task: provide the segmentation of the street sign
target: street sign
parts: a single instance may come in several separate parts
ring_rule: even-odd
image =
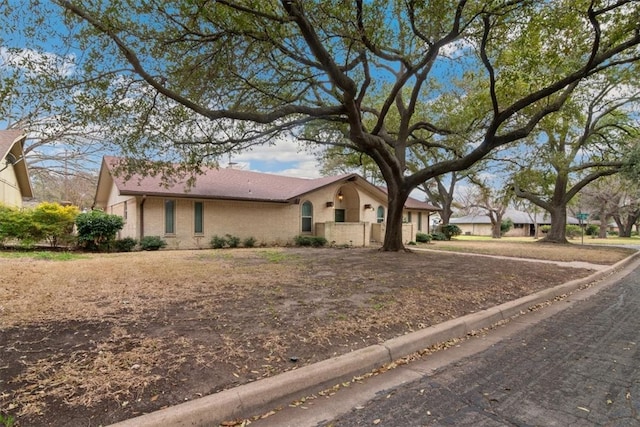
[[[584,213],[580,212],[576,215],[579,220],[585,220],[587,219],[589,214],[588,213]]]

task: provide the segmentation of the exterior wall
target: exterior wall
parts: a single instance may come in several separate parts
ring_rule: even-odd
[[[10,165],[0,173],[0,203],[12,207],[22,207],[22,195],[18,185],[17,177],[15,173],[14,166]],[[4,167],[4,161],[0,164]]]
[[[344,244],[352,246],[369,246],[371,229],[371,224],[366,222],[360,222],[356,223],[350,222],[339,223],[333,222],[327,222],[325,223],[317,223],[316,226],[317,234],[325,237],[330,244],[336,244],[340,245]]]
[[[455,223],[461,230],[463,235],[468,234],[466,235],[487,236],[492,236],[492,228],[491,224],[473,224],[465,223],[467,224]]]
[[[139,228],[139,219],[137,213],[137,201],[135,197],[131,196],[122,196],[118,195],[118,191],[113,181],[111,184],[111,189],[105,212],[109,214],[114,214],[123,217],[125,223],[123,229],[118,234],[117,238],[131,237],[137,239],[140,237],[138,230]]]
[[[412,224],[415,232],[430,233],[430,218],[428,213],[420,211],[405,210],[403,213],[403,222],[406,223]],[[415,240],[415,237],[410,240]]]
[[[351,181],[322,188],[301,198],[294,203],[281,203],[177,198],[120,196],[116,187],[112,182],[105,212],[125,217],[125,225],[118,238],[129,237],[138,239],[144,236],[159,236],[166,241],[170,249],[208,248],[212,237],[217,235],[222,237],[229,234],[243,240],[250,237],[256,239],[256,244],[279,245],[291,244],[296,235],[302,234],[302,205],[306,202],[311,202],[313,209],[311,222],[313,231],[306,233],[325,237],[330,242],[341,245],[368,246],[371,240],[383,242],[387,210],[385,201],[381,200],[379,194],[372,195]],[[173,200],[175,204],[175,233],[165,234],[165,200]],[[418,212],[412,213],[412,222],[403,225],[403,242],[413,241],[418,228]],[[203,233],[194,232],[195,214],[194,202],[203,202]],[[344,210],[346,222],[336,222],[336,209]],[[383,223],[378,224],[377,210],[381,205],[384,209]],[[428,215],[422,212],[422,225],[425,230],[428,225]],[[339,201],[339,192],[343,197]]]
[[[371,225],[371,241],[376,242],[383,243],[386,231],[386,223],[377,223]],[[415,241],[415,233],[417,232],[417,228],[411,223],[403,223],[402,228],[402,239],[405,244],[411,241]]]
[[[166,240],[169,248],[204,248],[209,247],[210,240],[215,234],[222,237],[228,234],[238,237],[242,240],[251,237],[255,238],[258,244],[285,244],[291,242],[294,236],[300,233],[300,205],[294,204],[283,204],[256,202],[185,199],[170,199],[175,201],[175,234],[165,234],[165,198],[150,197],[145,200],[144,207],[144,236],[157,235]],[[197,235],[194,231],[194,204],[197,200],[203,202],[203,233]]]

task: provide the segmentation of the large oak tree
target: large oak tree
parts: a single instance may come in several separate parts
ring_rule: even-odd
[[[348,148],[367,154],[377,164],[388,188],[389,205],[384,250],[402,250],[402,208],[410,192],[425,181],[448,172],[464,170],[494,150],[525,138],[545,116],[559,109],[579,82],[608,68],[624,66],[639,59],[638,2],[621,0],[559,0],[547,2],[528,0],[403,0],[321,0],[184,0],[180,2],[165,0],[53,0],[39,2],[33,13],[62,15],[69,31],[64,35],[76,56],[77,70],[66,78],[66,90],[83,91],[81,110],[94,120],[111,124],[113,140],[129,155],[139,158],[159,158],[167,148],[181,155],[185,165],[195,167],[225,151],[246,149],[255,144],[269,143],[280,135],[302,135],[301,127],[312,125],[328,132],[343,131]],[[408,154],[415,145],[454,153],[414,171],[407,171]],[[443,114],[441,107],[431,111],[428,105],[453,92],[460,101]],[[475,144],[452,148],[446,135],[474,135]],[[24,26],[30,35],[43,33],[42,20]],[[462,126],[460,116],[473,117]]]

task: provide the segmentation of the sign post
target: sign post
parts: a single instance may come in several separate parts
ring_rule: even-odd
[[[579,224],[581,229],[581,243],[583,246],[584,242],[584,232],[583,221],[587,219],[588,217],[588,213],[586,213],[578,212],[577,215],[576,215],[579,220]]]

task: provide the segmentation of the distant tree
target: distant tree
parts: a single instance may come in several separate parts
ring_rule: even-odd
[[[508,208],[513,195],[508,188],[498,189],[492,187],[484,180],[477,177],[469,177],[470,181],[476,186],[476,193],[475,197],[472,201],[471,207],[478,208],[488,216],[490,220],[492,228],[492,237],[497,239],[502,237],[502,226],[504,214]]]
[[[542,120],[537,132],[528,138],[529,150],[520,152],[520,160],[510,161],[518,166],[513,177],[513,186],[516,196],[524,198],[550,213],[551,228],[544,238],[544,242],[566,243],[567,206],[580,190],[590,183],[600,178],[618,173],[627,160],[627,153],[631,150],[640,129],[634,119],[631,107],[638,102],[639,89],[627,84],[627,73],[623,72],[592,80],[576,91],[560,112],[546,117]],[[544,149],[539,148],[542,140]]]
[[[603,238],[607,238],[607,230],[610,219],[614,220],[618,227],[620,237],[630,237],[633,228],[640,218],[640,187],[637,181],[633,180],[629,180],[621,174],[603,178],[585,187],[580,193],[582,205],[589,206],[593,213],[599,218],[600,224],[598,237]]]

